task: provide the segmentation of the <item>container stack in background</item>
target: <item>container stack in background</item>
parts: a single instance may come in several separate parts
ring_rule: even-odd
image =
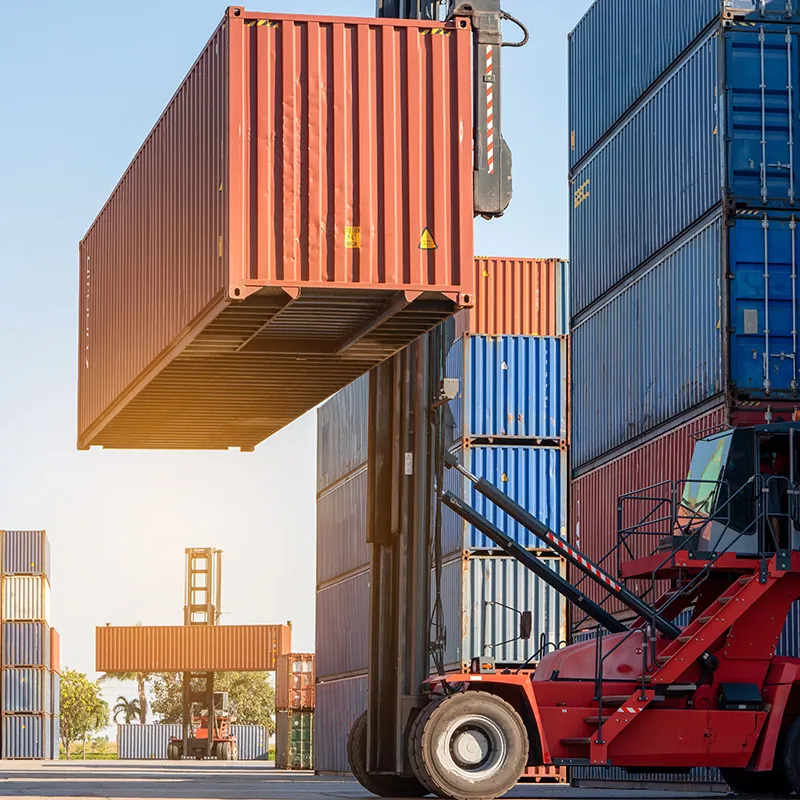
[[[314,757],[315,670],[315,654],[286,654],[278,657],[276,677],[276,765],[277,769],[293,769],[308,770],[313,769]]]
[[[182,726],[178,724],[166,724],[156,723],[143,725],[135,724],[117,724],[117,757],[121,760],[166,760],[170,738],[179,738],[182,734]],[[231,732],[236,738],[239,761],[258,760],[268,760],[269,734],[267,726],[257,725],[231,725]]]
[[[0,749],[3,759],[53,759],[58,757],[60,695],[60,641],[57,631],[50,627],[50,592],[51,558],[49,541],[44,531],[2,531],[2,588],[0,650],[2,665],[2,729],[0,733]]]
[[[368,685],[369,585],[370,550],[367,541],[369,375],[364,375],[332,397],[318,411],[317,473],[317,585],[316,608],[316,714],[315,763],[317,772],[346,774],[350,771],[347,756],[347,738],[354,721],[366,710]]]
[[[516,259],[475,259],[475,308],[455,317],[455,341],[447,357],[445,376],[459,381],[458,397],[449,404],[445,421],[450,449],[474,472],[495,481],[557,531],[566,532],[567,445],[568,439],[567,379],[568,271],[563,261]],[[320,408],[318,415],[317,585],[317,668],[315,770],[325,774],[348,773],[347,740],[351,726],[367,707],[370,583],[370,549],[367,544],[369,375],[349,385]],[[474,656],[488,652],[504,663],[521,663],[538,651],[542,634],[551,643],[566,637],[566,607],[561,598],[443,508],[442,523],[443,563],[439,590],[446,635],[444,659],[449,670],[459,669]],[[454,471],[446,472],[446,488],[467,495],[480,510],[533,549],[539,549],[558,571],[564,564],[531,537],[467,489]],[[529,642],[513,642],[486,652],[483,647],[517,637],[520,615],[505,606],[534,612],[534,635]],[[430,582],[434,599],[437,583],[434,569]]]
[[[767,1],[749,14],[719,0],[667,4],[651,0],[597,0],[569,37],[569,78],[571,217],[572,474],[570,522],[572,541],[591,558],[598,561],[617,544],[617,496],[657,483],[685,479],[694,442],[690,435],[721,425],[749,425],[790,420],[800,406],[798,363],[797,181],[798,97],[800,15],[793,4]],[[796,610],[780,645],[786,654],[798,654]],[[715,774],[694,772],[690,778],[707,784]],[[607,773],[624,783],[624,774]]]
[[[471,472],[494,483],[555,531],[566,535],[568,467],[568,356],[567,327],[568,265],[562,261],[517,259],[476,259],[476,309],[460,313],[456,321],[456,339],[447,357],[445,376],[458,381],[458,396],[449,403],[450,453]],[[556,646],[566,639],[566,603],[558,594],[447,508],[442,509],[442,570],[439,591],[446,633],[444,665],[447,670],[466,669],[474,656],[493,656],[498,664],[519,664],[535,657],[544,641]],[[527,549],[537,550],[556,572],[564,574],[565,564],[542,543],[474,490],[469,482],[453,469],[445,471],[444,488],[463,498]],[[533,611],[533,634],[528,641],[518,640],[519,612]],[[434,569],[432,598],[437,595]]]

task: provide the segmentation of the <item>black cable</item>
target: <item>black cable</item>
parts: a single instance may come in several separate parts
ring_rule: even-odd
[[[501,18],[514,23],[520,28],[523,33],[523,39],[517,42],[503,42],[501,47],[514,47],[516,48],[523,47],[530,41],[530,35],[528,29],[521,21],[505,11],[501,11]]]

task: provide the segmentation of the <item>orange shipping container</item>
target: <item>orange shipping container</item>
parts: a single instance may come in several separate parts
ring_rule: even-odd
[[[465,333],[494,336],[505,335],[545,336],[567,335],[569,325],[569,263],[559,259],[531,259],[496,257],[479,257],[474,260],[473,270],[474,306],[459,313],[456,318],[456,337]]]
[[[315,654],[300,654],[294,653],[285,655],[279,657],[278,662],[276,680],[276,709],[281,710],[313,710],[315,706]]]
[[[173,626],[97,627],[96,632],[96,668],[98,672],[270,671],[275,671],[279,656],[291,650],[291,627],[282,625],[276,626],[251,625],[247,626]]]
[[[50,628],[50,635],[51,639],[50,646],[50,651],[51,657],[50,670],[55,673],[61,674],[60,636],[55,628]]]
[[[472,301],[473,264],[471,26],[465,18],[446,24],[381,19],[319,18],[250,13],[233,6],[227,14],[80,244],[79,448],[251,448]]]

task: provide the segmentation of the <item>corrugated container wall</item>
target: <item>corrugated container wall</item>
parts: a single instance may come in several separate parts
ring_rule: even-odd
[[[567,439],[567,408],[568,380],[567,342],[565,338],[516,336],[487,337],[467,334],[454,343],[447,357],[446,377],[459,380],[459,394],[450,404],[455,424],[454,439],[508,438]]]
[[[276,765],[277,769],[310,770],[314,768],[314,748],[313,744],[314,722],[314,713],[306,711],[277,711],[276,716]]]
[[[177,724],[158,724],[117,724],[117,742],[118,758],[124,760],[166,760],[169,741],[171,737],[181,737],[181,726]],[[231,733],[236,737],[240,760],[266,760],[268,753],[268,732],[266,726],[252,725],[231,725]]]
[[[570,291],[568,262],[556,259],[534,259],[491,257],[478,257],[475,261],[473,285],[475,301],[473,308],[458,312],[456,316],[456,337],[469,333],[480,335],[559,336],[567,334],[569,327],[569,303]]]
[[[61,698],[60,694],[61,688],[61,676],[57,673],[50,673],[51,681],[51,702],[52,714],[57,717],[60,717],[61,709]]]
[[[317,413],[317,491],[322,492],[365,464],[367,460],[369,389],[369,375],[364,375],[339,392],[321,406]]]
[[[362,676],[317,684],[316,694],[317,708],[315,715],[314,745],[315,769],[318,773],[351,774],[347,753],[347,745],[349,734],[355,722],[367,708],[368,676]]]
[[[1,750],[3,759],[16,759],[44,760],[52,758],[52,717],[40,715],[13,715],[3,714],[2,719],[2,736],[0,740],[2,744]]]
[[[97,672],[271,671],[275,671],[278,656],[291,650],[291,628],[283,626],[244,625],[240,626],[221,625],[217,626],[162,626],[96,627],[96,668]]]
[[[2,627],[2,665],[6,667],[11,666],[21,666],[44,667],[53,670],[52,645],[52,639],[51,630],[45,622],[3,622]]]
[[[486,479],[498,487],[554,531],[566,536],[567,485],[569,477],[567,470],[567,452],[565,448],[514,446],[479,446],[455,449],[453,452],[459,462],[475,475]],[[444,488],[462,498],[525,548],[542,548],[546,545],[477,492],[471,483],[454,469],[445,471]],[[445,554],[472,549],[495,550],[497,546],[447,508],[442,509],[442,546]]]
[[[441,592],[446,632],[445,664],[448,669],[468,669],[471,658],[487,655],[493,656],[498,664],[521,664],[538,654],[543,640],[556,648],[567,641],[567,604],[563,598],[515,560],[510,558],[466,556],[443,564]],[[531,611],[533,616],[533,631],[529,640],[519,640],[520,616],[522,611]],[[548,558],[544,561],[559,575],[566,577],[565,563],[559,558]],[[432,597],[435,597],[435,577],[432,575]]]
[[[48,714],[52,713],[52,681],[49,671],[42,668],[30,668],[4,667],[2,671],[3,701],[3,713],[21,713]]]
[[[2,561],[2,574],[7,575],[23,574],[28,575],[42,575],[51,581],[51,547],[45,531],[2,531],[3,550]]]
[[[50,622],[50,586],[48,580],[41,576],[29,576],[22,575],[18,576],[2,576],[3,594],[2,619],[8,621],[39,621]]]
[[[708,400],[724,392],[721,320],[721,237],[724,227],[719,219],[689,236],[613,297],[597,307],[573,327],[571,346],[572,368],[572,466],[575,470]]]
[[[315,646],[317,679],[323,679],[355,673],[362,673],[368,668],[368,645],[369,627],[367,623],[370,604],[370,574],[368,570],[321,589],[317,593],[316,645]]]
[[[61,652],[60,635],[55,628],[50,628],[50,649],[51,659],[50,668],[52,672],[61,674]]]
[[[472,34],[468,21],[450,23],[255,14],[231,7],[80,245],[79,447],[251,448],[473,300]]]
[[[279,657],[276,676],[276,709],[281,710],[313,710],[315,706],[315,655],[294,653]]]
[[[723,0],[683,0],[679,3],[655,3],[647,0],[596,0],[568,37],[570,86],[569,94],[570,168],[579,162],[669,66],[720,13]],[[614,59],[614,69],[608,68],[610,53]]]
[[[321,586],[352,571],[369,566],[370,549],[367,543],[367,523],[368,469],[365,463],[360,470],[319,496],[317,502],[317,585]],[[353,420],[353,427],[358,427],[360,422],[357,418]]]
[[[601,562],[616,546],[618,529],[617,508],[619,496],[667,481],[681,480],[686,477],[694,445],[692,435],[728,422],[727,408],[723,405],[659,436],[609,462],[573,479],[570,494],[570,541],[592,561]],[[652,510],[652,504],[637,503],[635,508],[629,503],[626,507],[628,514],[624,520],[625,525],[635,524]],[[634,537],[627,542],[637,556],[649,555],[657,543],[649,537]],[[592,581],[585,580],[580,587],[593,600],[603,599],[607,594]],[[614,576],[617,572],[616,555],[602,565]],[[570,580],[578,580],[581,576],[571,567]],[[657,490],[653,489],[649,496],[657,496]]]

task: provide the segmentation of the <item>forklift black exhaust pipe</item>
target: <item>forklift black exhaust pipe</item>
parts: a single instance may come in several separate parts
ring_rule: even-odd
[[[479,492],[516,521],[551,547],[573,565],[600,585],[643,619],[652,622],[656,629],[670,639],[674,639],[681,635],[681,629],[657,613],[655,609],[587,559],[564,540],[499,489],[483,478],[478,478],[456,462],[452,455],[448,454],[446,458],[446,467],[454,468],[470,481]]]
[[[601,625],[613,633],[627,632],[628,628],[607,611],[584,595],[575,587],[518,544],[462,500],[449,492],[442,494],[442,502],[463,519],[489,538],[508,555],[515,559]]]

